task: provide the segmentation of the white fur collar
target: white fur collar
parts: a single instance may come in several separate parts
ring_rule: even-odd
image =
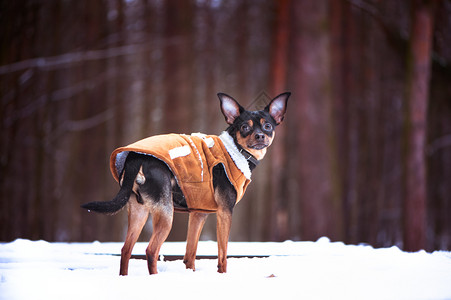
[[[236,146],[233,138],[225,131],[223,131],[219,137],[220,138],[229,154],[236,165],[241,171],[247,179],[251,180],[251,170],[250,170],[248,162],[240,152]]]

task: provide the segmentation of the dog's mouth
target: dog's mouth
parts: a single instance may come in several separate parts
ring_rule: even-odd
[[[257,150],[261,150],[269,146],[267,143],[255,143],[257,144],[247,146],[251,149]]]

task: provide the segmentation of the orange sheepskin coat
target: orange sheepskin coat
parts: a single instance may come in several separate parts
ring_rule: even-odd
[[[227,176],[237,193],[236,203],[241,200],[250,181],[251,172],[247,161],[241,154],[234,143],[233,139],[226,131],[219,136],[197,133],[189,135],[181,134],[172,134],[152,136],[129,145],[114,150],[110,159],[110,166],[113,177],[119,182],[126,158],[130,151],[153,156],[165,162],[173,173],[185,197],[189,211],[196,211],[213,212],[217,210],[217,204],[214,198],[213,179],[212,168],[218,164],[223,164]]]

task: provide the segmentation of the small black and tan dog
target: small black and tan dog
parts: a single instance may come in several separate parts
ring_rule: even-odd
[[[120,275],[127,275],[129,260],[134,246],[150,213],[152,216],[153,232],[146,251],[149,273],[156,274],[160,248],[171,230],[174,211],[189,212],[186,252],[184,258],[185,267],[194,270],[197,247],[201,231],[209,213],[217,213],[218,272],[223,273],[227,271],[227,248],[234,206],[240,201],[250,181],[251,172],[265,155],[275,136],[275,127],[281,123],[286,112],[289,93],[283,93],[273,99],[262,111],[246,111],[234,98],[219,92],[221,110],[229,126],[220,136],[208,135],[197,133],[189,135],[180,134],[157,135],[139,141],[130,145],[116,149],[111,156],[110,165],[113,176],[122,186],[113,201],[93,202],[82,205],[83,208],[100,213],[114,214],[127,205],[128,209],[128,229],[126,239],[121,254]]]

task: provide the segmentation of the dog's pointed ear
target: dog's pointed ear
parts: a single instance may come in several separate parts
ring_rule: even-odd
[[[283,121],[287,108],[287,101],[291,94],[290,92],[286,92],[279,95],[272,100],[269,105],[265,107],[265,111],[267,111],[276,122],[277,126],[278,125]]]
[[[244,110],[244,108],[234,99],[230,96],[226,94],[222,93],[218,93],[217,95],[220,100],[221,110],[223,114],[225,117],[227,123],[231,125],[234,121]]]

